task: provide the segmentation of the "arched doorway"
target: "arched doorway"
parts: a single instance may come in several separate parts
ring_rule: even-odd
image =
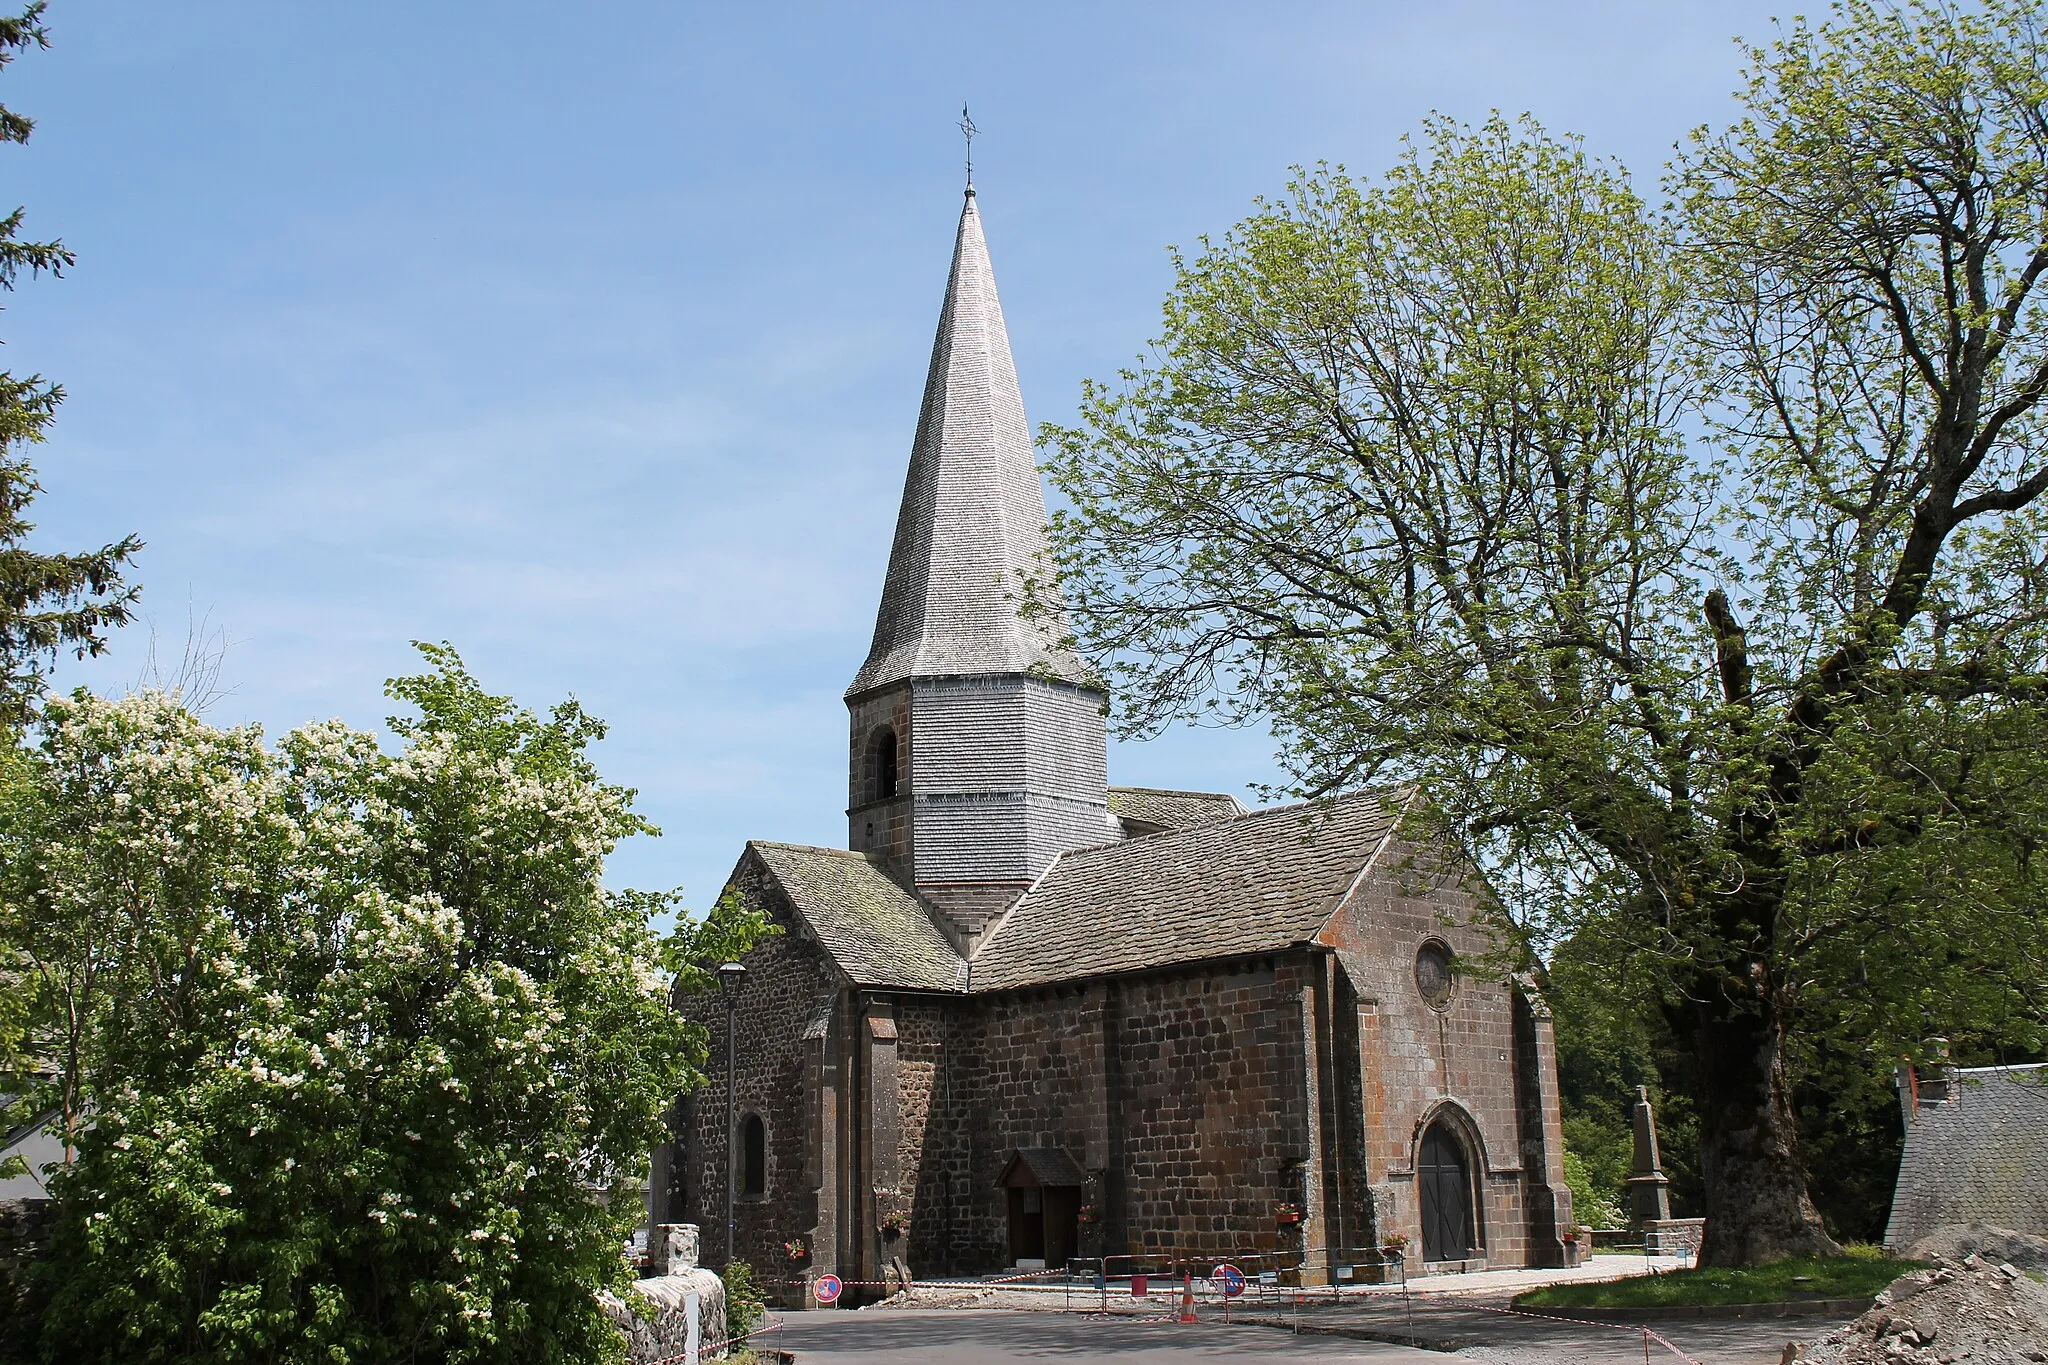
[[[1440,1117],[1425,1131],[1416,1166],[1423,1234],[1423,1258],[1425,1262],[1464,1260],[1472,1255],[1476,1242],[1471,1171],[1466,1149],[1452,1125]]]

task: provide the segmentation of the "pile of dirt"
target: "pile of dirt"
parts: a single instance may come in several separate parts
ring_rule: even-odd
[[[1941,1227],[1912,1245],[1904,1254],[1911,1260],[1931,1261],[1938,1257],[1958,1260],[1973,1254],[1995,1263],[2010,1263],[2023,1270],[2048,1271],[2048,1238],[1976,1222]]]
[[[1874,1307],[1849,1324],[1802,1348],[1788,1348],[1785,1358],[1813,1365],[1984,1365],[2037,1365],[2048,1360],[2048,1288],[2017,1267],[1972,1254],[1957,1260],[1937,1256],[1931,1268],[1903,1276],[1878,1295]]]

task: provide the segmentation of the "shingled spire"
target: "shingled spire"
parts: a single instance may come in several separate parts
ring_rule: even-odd
[[[851,725],[849,837],[854,850],[883,856],[944,914],[946,931],[964,948],[977,940],[988,917],[1005,906],[1063,851],[1118,838],[1119,827],[1107,809],[1103,684],[1066,643],[1068,621],[1048,578],[1045,502],[974,192],[967,189],[870,653],[847,692]],[[1054,599],[1029,621],[1019,614],[1032,584]]]
[[[1045,501],[975,196],[970,187],[965,199],[871,650],[848,692],[849,697],[913,677],[978,673],[1032,673],[1099,687],[1086,665],[1061,642],[1069,630],[1061,608],[1028,622],[1019,613],[1027,583],[1047,576]]]

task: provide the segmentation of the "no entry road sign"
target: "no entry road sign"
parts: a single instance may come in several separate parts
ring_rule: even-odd
[[[1226,1298],[1234,1298],[1240,1296],[1245,1292],[1247,1281],[1245,1274],[1233,1265],[1226,1264],[1215,1267],[1214,1278],[1220,1285],[1222,1292]]]
[[[814,1285],[813,1294],[820,1304],[832,1304],[843,1293],[843,1283],[837,1275],[826,1274],[819,1277]]]

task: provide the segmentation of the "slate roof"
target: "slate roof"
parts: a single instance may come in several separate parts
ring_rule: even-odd
[[[28,1170],[0,1181],[0,1200],[41,1199],[50,1197],[46,1179],[51,1169],[62,1164],[65,1159],[64,1146],[58,1135],[57,1122],[61,1112],[53,1109],[40,1114],[6,1134],[0,1142],[0,1161],[21,1157]],[[11,1102],[15,1096],[0,1096],[0,1102]]]
[[[974,192],[970,189],[963,209],[870,653],[847,692],[849,696],[914,677],[1026,673],[1100,687],[1094,672],[1062,643],[1070,630],[1063,616],[1026,623],[1018,614],[1026,579],[1046,574],[1046,506]]]
[[[1072,1187],[1086,1185],[1087,1175],[1067,1150],[1060,1148],[1019,1148],[1000,1172],[996,1183],[1000,1186],[1012,1186],[1014,1169],[1021,1164],[1030,1174],[1034,1183],[1042,1187]]]
[[[1885,1238],[1886,1246],[1905,1248],[1942,1226],[1977,1222],[2036,1235],[2048,1235],[2048,1065],[1958,1069],[1953,1073],[1946,1100],[1922,1105],[1908,1124],[1892,1210]]]
[[[751,840],[747,848],[758,857],[836,963],[856,985],[953,992],[963,990],[962,959],[931,919],[920,900],[892,879],[867,855],[843,850]]]
[[[1236,817],[1247,813],[1236,797],[1226,794],[1111,786],[1108,790],[1108,801],[1111,812],[1128,825],[1152,827],[1134,833],[1181,828]]]
[[[1274,951],[1313,939],[1383,844],[1398,820],[1400,793],[1368,792],[1319,802],[1270,809],[1127,842],[1064,853],[985,938],[971,961],[971,988],[976,991],[1005,989],[1217,958]]]

